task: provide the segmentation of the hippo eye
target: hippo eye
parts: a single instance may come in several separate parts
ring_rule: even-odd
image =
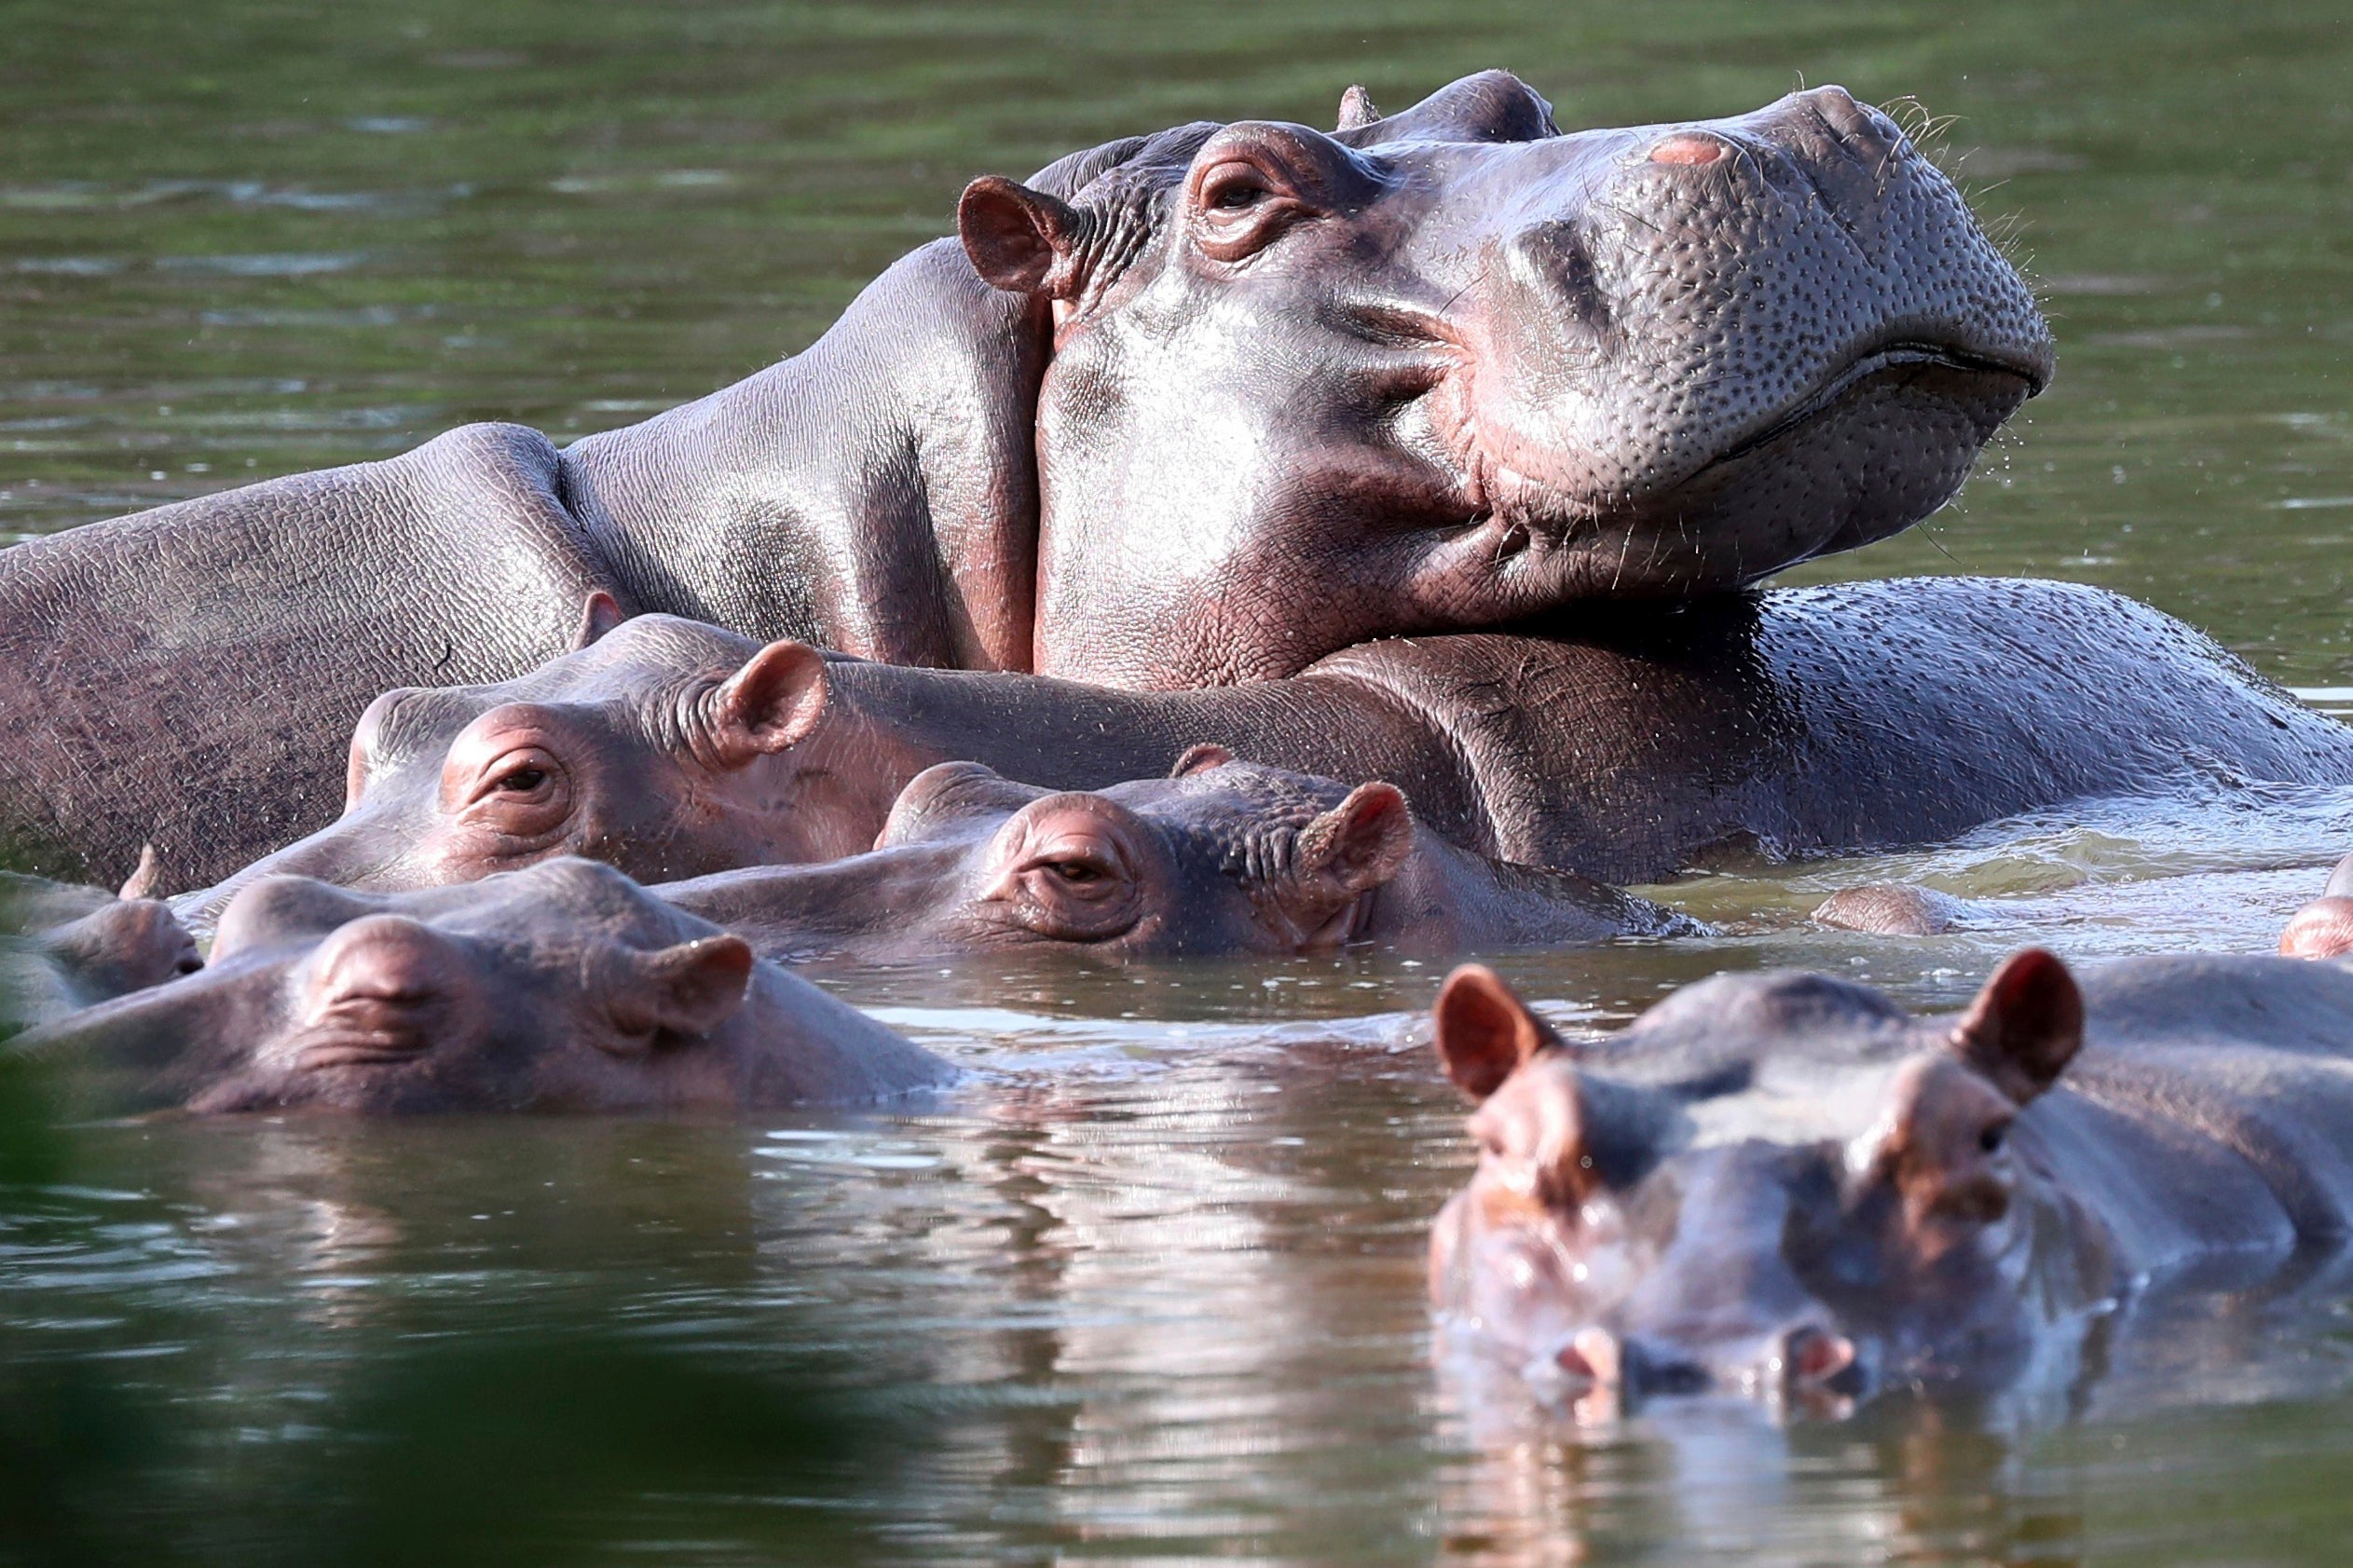
[[[548,776],[544,770],[530,765],[512,770],[499,779],[494,787],[500,790],[520,793],[535,791],[543,785]]]
[[[1231,211],[1240,211],[1256,205],[1267,196],[1266,188],[1246,179],[1238,179],[1220,185],[1211,196],[1208,205],[1216,210]]]
[[[2009,1124],[2004,1122],[1990,1125],[1981,1131],[1978,1140],[1980,1148],[1983,1152],[1990,1154],[1998,1152],[2004,1144]]]
[[[1067,860],[1050,863],[1044,867],[1066,881],[1084,886],[1104,879],[1107,874],[1104,868],[1085,860]]]

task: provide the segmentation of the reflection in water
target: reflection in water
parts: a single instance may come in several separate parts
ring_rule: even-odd
[[[971,1091],[934,1115],[782,1115],[750,1126],[467,1120],[366,1127],[316,1120],[85,1128],[57,1171],[35,1126],[1,1127],[0,1236],[0,1561],[550,1561],[1027,1562],[1142,1558],[1345,1563],[2277,1561],[2325,1558],[2353,1534],[2346,1264],[2323,1254],[2289,1277],[2144,1295],[2030,1390],[1975,1408],[1895,1395],[1833,1424],[1726,1403],[1659,1404],[1581,1426],[1508,1375],[1434,1347],[1419,1283],[1427,1222],[1468,1166],[1457,1103],[1430,1069],[1420,1024],[1439,967],[1375,955],[1184,967],[1005,961],[820,975],[977,1071]],[[2059,380],[1930,525],[1799,577],[1960,570],[2070,576],[2154,599],[2334,709],[2348,703],[2347,183],[2352,36],[2332,4],[2146,7],[2088,28],[2073,8],[1996,3],[1941,31],[1789,4],[1289,6],[613,7],[410,0],[365,12],[139,1],[111,9],[103,57],[74,7],[34,6],[11,20],[10,171],[0,187],[0,538],[15,538],[269,475],[388,455],[466,418],[521,418],[567,440],[697,396],[811,340],[860,283],[946,223],[961,183],[1145,127],[1252,111],[1324,123],[1351,78],[1393,107],[1461,71],[1510,62],[1580,123],[1635,123],[1751,108],[1803,76],[1957,115],[1944,154],[1994,218],[2015,213],[2061,346]],[[1657,892],[1727,931],[1723,938],[1497,958],[1565,1026],[1603,1029],[1718,968],[1802,964],[1872,981],[1918,1008],[1958,1003],[2001,952],[2032,938],[2076,958],[2196,947],[2260,951],[2353,841],[2353,797],[2214,781],[2198,798],[2003,825],[1936,852],[1787,866],[1723,865]],[[1841,886],[1922,880],[1985,911],[1973,929],[1917,943],[1811,929],[1805,913]]]

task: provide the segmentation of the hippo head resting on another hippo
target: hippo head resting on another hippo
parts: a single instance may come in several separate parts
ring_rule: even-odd
[[[1700,929],[1674,912],[1581,877],[1498,863],[1461,850],[1420,825],[1401,791],[1382,782],[1355,786],[1235,760],[1219,746],[1199,746],[1180,759],[1172,776],[1084,792],[1056,792],[1010,781],[976,763],[941,763],[915,777],[901,794],[871,852],[823,865],[751,867],[658,888],[657,893],[783,955],[896,959],[946,952],[1064,947],[1124,955],[1296,954],[1374,942],[1450,953],[1470,947],[1681,934]]]
[[[883,767],[880,751],[852,768],[834,746],[801,746],[828,702],[824,655],[798,642],[762,646],[718,628],[663,615],[631,619],[525,676],[495,685],[390,690],[367,707],[350,741],[345,810],[336,822],[250,866],[225,883],[180,899],[184,918],[204,926],[240,888],[264,876],[294,874],[378,892],[460,883],[568,853],[601,860],[646,881],[685,878],[747,864],[829,858],[868,849],[881,810],[866,775]],[[834,810],[837,789],[855,794],[858,810]],[[605,607],[591,605],[589,633]]]
[[[609,866],[561,858],[471,884],[397,894],[361,894],[299,877],[266,878],[240,892],[223,917],[207,969],[80,1013],[21,1037],[18,1045],[70,1063],[110,1107],[183,1104],[200,1112],[311,1107],[367,1113],[460,1110],[724,1111],[814,1100],[862,1101],[947,1083],[948,1066],[803,981],[759,961],[745,943],[654,897]]]
[[[1681,594],[1749,583],[1795,562],[1896,533],[1952,496],[1988,436],[2051,375],[2051,342],[2031,295],[1946,179],[1886,116],[1827,86],[1732,119],[1562,134],[1543,99],[1507,73],[1470,76],[1389,119],[1351,93],[1337,134],[1267,120],[1183,128],[1047,171],[1069,199],[992,177],[966,188],[959,234],[983,279],[1051,303],[1055,343],[1037,412],[1042,491],[1034,669],[1121,686],[1177,688],[1286,675],[1367,636],[1500,623],[1583,597]]]
[[[1724,975],[1676,993],[1605,1046],[1570,1047],[1485,969],[1457,970],[1436,1003],[1437,1044],[1451,1080],[1479,1104],[1470,1126],[1481,1151],[1475,1174],[1437,1221],[1430,1261],[1434,1304],[1547,1379],[1566,1379],[1581,1414],[1608,1414],[1641,1395],[1718,1390],[1833,1404],[1909,1377],[1999,1378],[2016,1370],[2046,1315],[2080,1311],[2110,1288],[2097,1234],[2038,1159],[2009,1148],[2011,1125],[2066,1069],[2083,1039],[2082,998],[2063,965],[2032,950],[2006,962],[1959,1020],[1915,1020],[1873,990],[1812,975]]]

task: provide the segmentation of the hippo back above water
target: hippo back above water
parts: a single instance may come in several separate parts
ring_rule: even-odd
[[[640,617],[523,678],[482,687],[396,690],[374,704],[352,739],[343,816],[243,873],[290,872],[385,890],[466,879],[561,852],[606,858],[647,881],[852,854],[871,847],[908,782],[939,762],[972,761],[1046,788],[1089,790],[1164,774],[1197,743],[1302,774],[1397,784],[1425,826],[1478,854],[1620,882],[1651,881],[1725,850],[1792,856],[1922,843],[2074,799],[2233,788],[2237,780],[2353,784],[2353,730],[2300,705],[2177,620],[2098,588],[1999,579],[1929,579],[1766,592],[1576,637],[1491,634],[1382,641],[1334,656],[1296,677],[1189,692],[1130,692],[1033,676],[876,665],[665,617]],[[235,880],[180,901],[199,922],[235,888]]]
[[[1277,121],[1189,126],[1076,154],[1021,184],[982,180],[965,196],[958,238],[922,248],[885,274],[805,353],[693,404],[564,448],[516,426],[470,425],[392,460],[278,479],[0,552],[0,836],[63,875],[113,883],[153,841],[175,889],[216,879],[242,858],[233,822],[283,842],[333,811],[342,736],[383,689],[513,678],[622,612],[662,611],[895,662],[1050,672],[1135,688],[1288,675],[1366,635],[1484,625],[1596,595],[1682,593],[1729,585],[1904,527],[1946,499],[1993,428],[2050,374],[2048,340],[2028,293],[1944,179],[1883,116],[1826,88],[1730,121],[1562,135],[1535,92],[1494,72],[1462,80],[1405,113],[1325,133]]]

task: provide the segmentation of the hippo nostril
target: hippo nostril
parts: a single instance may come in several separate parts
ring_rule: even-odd
[[[1881,113],[1858,102],[1843,87],[1826,86],[1803,95],[1828,130],[1851,152],[1876,159],[1901,143],[1901,133]]]
[[[1712,136],[1691,133],[1676,133],[1654,144],[1648,155],[1649,161],[1660,164],[1702,167],[1717,163],[1729,156],[1730,148],[1719,139]]]

